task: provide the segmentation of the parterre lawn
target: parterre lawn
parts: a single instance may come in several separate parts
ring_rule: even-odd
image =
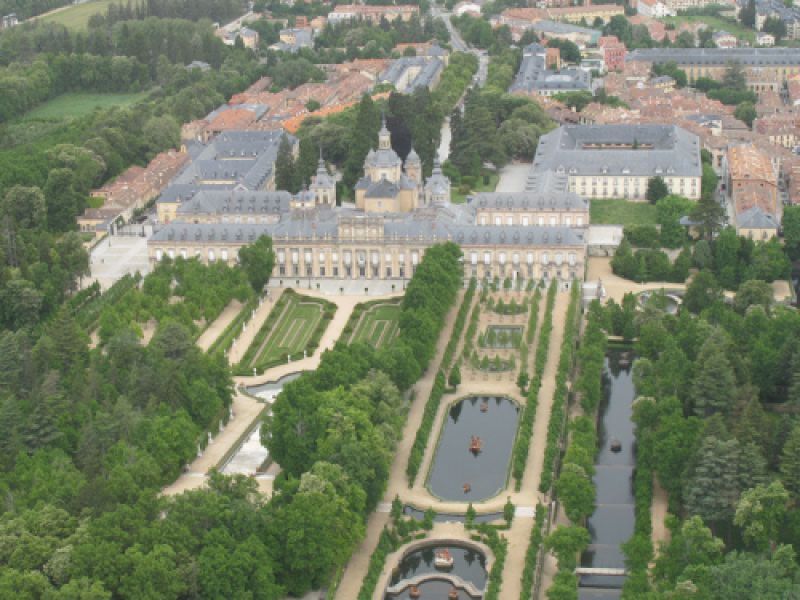
[[[390,304],[377,304],[366,311],[362,316],[351,338],[351,343],[360,342],[366,342],[377,349],[391,342],[398,333],[398,324],[400,312],[399,302]]]
[[[592,199],[590,205],[590,224],[644,225],[657,224],[656,206],[646,202],[637,202],[621,199]]]

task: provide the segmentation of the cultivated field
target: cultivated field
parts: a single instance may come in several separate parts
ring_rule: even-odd
[[[398,333],[398,321],[400,313],[400,302],[380,302],[372,305],[363,312],[354,326],[350,339],[350,343],[365,342],[376,348],[379,348],[391,342]]]

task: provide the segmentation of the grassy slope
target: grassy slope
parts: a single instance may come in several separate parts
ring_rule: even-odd
[[[678,16],[674,17],[667,17],[662,20],[666,23],[672,23],[676,24],[683,23],[703,23],[709,26],[715,31],[724,30],[740,39],[746,40],[752,43],[755,41],[755,32],[742,26],[738,23],[723,18],[711,16]]]
[[[97,108],[107,108],[113,106],[128,106],[147,97],[147,92],[140,93],[116,94],[70,93],[64,94],[42,104],[25,114],[22,121],[45,119],[61,119],[71,117],[80,117],[90,113]]]
[[[595,224],[611,224],[634,225],[656,224],[656,207],[646,202],[633,202],[620,199],[605,199],[601,200],[593,199],[590,205],[590,223]]]
[[[90,17],[95,14],[100,13],[105,13],[109,5],[116,3],[120,4],[122,0],[90,0],[80,4],[66,6],[60,10],[52,11],[39,17],[41,21],[61,24],[72,30],[86,29]]]

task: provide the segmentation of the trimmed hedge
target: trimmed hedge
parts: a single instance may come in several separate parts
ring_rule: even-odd
[[[486,543],[495,555],[495,561],[488,579],[487,591],[484,600],[499,600],[505,561],[508,548],[508,543],[506,539],[498,534],[497,530],[482,524],[478,529],[484,536],[484,543]]]
[[[477,283],[473,278],[461,304],[451,336],[444,354],[429,397],[426,403],[422,421],[416,435],[409,457],[406,473],[411,487],[417,475],[423,459],[426,446],[432,430],[441,399],[446,389],[446,380],[443,369],[448,368],[462,333],[467,312],[472,301]]]
[[[528,455],[538,403],[538,395],[549,348],[549,342],[552,330],[552,315],[557,289],[556,284],[552,283],[548,291],[544,316],[534,358],[534,373],[529,386],[527,396],[527,401],[522,413],[519,430],[515,443],[513,452],[512,475],[515,480],[515,489],[519,491],[524,473]],[[537,289],[531,309],[531,316],[529,320],[529,328],[528,339],[532,341],[533,337],[530,332],[535,330],[537,323],[538,307],[541,295],[540,290]]]
[[[539,556],[539,552],[543,539],[543,527],[547,514],[547,508],[541,504],[536,505],[535,522],[531,532],[529,543],[526,553],[524,569],[521,578],[521,588],[519,600],[531,600],[533,591],[534,579]]]
[[[362,314],[374,306],[381,305],[400,304],[401,299],[387,299],[377,299],[357,304],[352,311],[351,315],[342,331],[340,339],[349,343]]]
[[[398,549],[402,542],[399,536],[392,530],[387,527],[384,527],[375,550],[371,556],[367,574],[365,576],[358,594],[358,600],[371,600],[383,569],[384,564],[388,555]]]
[[[551,412],[548,428],[547,442],[543,462],[543,469],[539,488],[540,492],[545,493],[549,491],[552,485],[558,452],[559,443],[563,430],[563,425],[566,413],[567,389],[567,382],[574,355],[574,344],[577,333],[580,297],[580,286],[577,282],[573,282],[570,302],[565,321],[564,337],[562,343]]]
[[[217,339],[209,346],[208,353],[211,354],[217,352],[224,352],[229,350],[234,340],[241,332],[248,315],[258,306],[258,299],[255,297],[249,300]]]
[[[99,286],[92,285],[88,290],[94,290],[89,299],[81,294],[72,299],[69,305],[74,311],[74,317],[79,325],[89,332],[97,326],[105,307],[115,304],[132,289],[139,285],[141,278],[137,271],[136,275],[127,274],[112,285],[106,292],[101,294],[97,293]]]

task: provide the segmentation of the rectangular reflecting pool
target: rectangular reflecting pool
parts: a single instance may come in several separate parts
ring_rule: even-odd
[[[460,501],[480,501],[496,496],[506,485],[510,459],[518,424],[519,406],[507,397],[482,397],[472,396],[457,402],[449,409],[428,477],[427,486],[434,495],[445,500]],[[480,447],[479,451],[472,451],[471,446],[475,440]]]

